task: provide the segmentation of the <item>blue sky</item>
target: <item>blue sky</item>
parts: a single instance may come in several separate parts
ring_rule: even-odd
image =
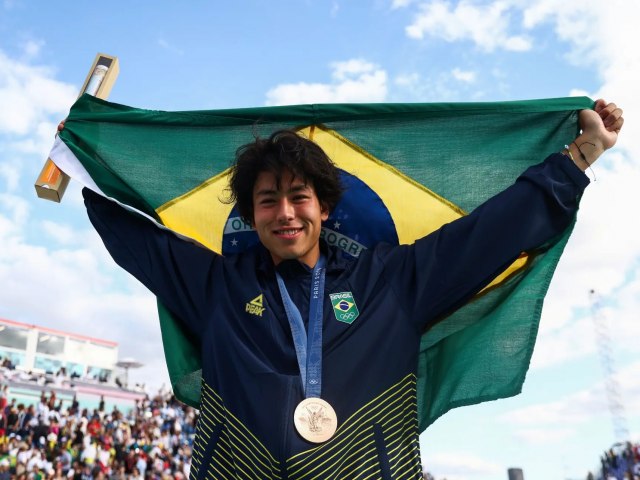
[[[585,194],[578,223],[547,297],[538,343],[523,393],[513,399],[452,411],[436,422],[421,438],[424,465],[439,478],[481,480],[505,479],[507,467],[523,467],[526,480],[581,479],[598,464],[598,456],[614,442],[587,291],[593,287],[604,296],[602,315],[612,339],[617,379],[632,440],[640,441],[640,349],[638,343],[640,300],[640,247],[636,203],[640,176],[639,109],[640,60],[635,20],[640,17],[640,6],[621,0],[558,0],[430,1],[426,0],[306,1],[169,2],[113,1],[109,3],[0,0],[0,317],[119,341],[122,357],[134,357],[147,365],[130,376],[156,387],[166,380],[153,297],[113,265],[83,214],[78,185],[72,184],[62,205],[36,200],[32,184],[51,145],[56,123],[66,115],[97,51],[119,56],[121,73],[111,93],[111,101],[149,109],[184,110],[320,102],[409,102],[488,101],[553,97],[582,94],[614,100],[625,109],[626,123],[619,144],[594,167],[597,178]]]

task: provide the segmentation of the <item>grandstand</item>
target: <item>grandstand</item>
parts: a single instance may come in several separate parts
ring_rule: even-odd
[[[160,392],[152,398],[140,390],[127,388],[115,373],[118,363],[118,343],[0,318],[0,479],[63,478],[101,479],[188,478],[197,414],[195,410],[180,404],[170,392]]]
[[[144,392],[126,388],[115,374],[118,357],[118,344],[114,342],[0,318],[0,377],[8,389],[9,400],[14,399],[17,403],[32,404],[38,402],[43,392],[54,392],[57,399],[65,406],[71,405],[74,397],[88,408],[96,408],[102,399],[108,408],[116,406],[124,411],[133,408],[136,402],[144,397]]]

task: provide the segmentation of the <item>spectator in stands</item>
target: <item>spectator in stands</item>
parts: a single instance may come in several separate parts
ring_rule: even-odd
[[[55,458],[57,469],[59,468],[64,476],[66,476],[71,468],[72,464],[72,458],[71,454],[68,449],[61,447],[57,447],[55,453]]]
[[[70,413],[71,415],[75,415],[79,408],[79,403],[77,399],[77,396],[74,394],[72,401],[72,403],[70,409]]]
[[[54,384],[59,387],[63,386],[65,382],[69,381],[68,380],[68,376],[65,367],[61,367],[56,373],[54,377]]]
[[[15,399],[11,399],[10,403],[9,403],[5,409],[3,417],[3,424],[5,431],[9,434],[15,434],[17,429],[18,415],[18,410],[15,405]]]
[[[0,480],[10,480],[11,476],[10,469],[10,461],[5,458],[0,461]]]
[[[23,438],[27,436],[29,432],[29,428],[31,421],[34,417],[35,413],[35,409],[33,405],[31,405],[25,409],[23,405],[21,410],[19,404],[18,408],[19,412],[18,415],[17,434]]]
[[[114,468],[114,472],[109,478],[109,480],[125,480],[128,478],[126,474],[124,465],[119,465],[116,470]]]
[[[0,387],[0,412],[4,411],[5,407],[7,406],[8,400],[8,385],[4,384]]]
[[[134,467],[133,472],[131,478],[133,480],[144,480],[144,478],[142,474],[138,468],[136,467]]]
[[[9,370],[13,370],[16,368],[9,357],[7,357],[3,359],[2,362],[1,366]]]

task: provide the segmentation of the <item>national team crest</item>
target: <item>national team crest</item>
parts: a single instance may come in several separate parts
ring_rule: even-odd
[[[332,303],[334,314],[337,320],[345,323],[350,324],[359,316],[359,311],[351,292],[343,292],[341,293],[334,293],[329,295]]]

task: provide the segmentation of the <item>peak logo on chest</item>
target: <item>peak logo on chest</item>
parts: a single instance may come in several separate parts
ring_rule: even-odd
[[[246,303],[245,311],[253,315],[261,317],[263,313],[266,308],[264,305],[264,301],[263,294],[261,294],[256,297],[250,301]]]

